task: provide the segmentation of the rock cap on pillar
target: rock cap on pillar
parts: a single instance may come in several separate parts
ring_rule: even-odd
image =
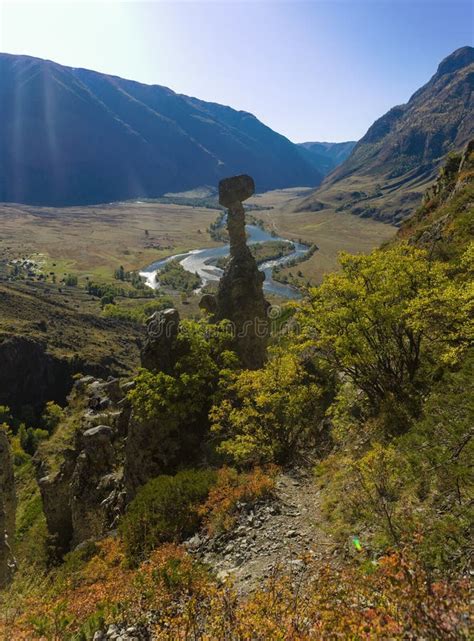
[[[237,203],[245,201],[255,193],[255,184],[253,178],[250,176],[244,174],[223,179],[219,183],[219,203],[224,207],[228,208]]]

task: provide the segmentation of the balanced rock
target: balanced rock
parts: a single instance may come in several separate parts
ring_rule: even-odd
[[[210,301],[207,294],[201,301],[201,307],[212,313],[216,321],[227,319],[230,322],[235,339],[235,348],[244,368],[255,369],[262,367],[265,361],[269,327],[267,316],[268,304],[263,295],[264,274],[258,270],[256,262],[247,245],[245,227],[245,212],[242,202],[251,196],[255,190],[254,181],[250,176],[242,175],[221,180],[219,184],[219,203],[228,208],[227,220],[230,242],[230,258],[220,282],[215,302]]]

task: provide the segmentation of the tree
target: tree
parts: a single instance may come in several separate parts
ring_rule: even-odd
[[[42,416],[42,421],[45,428],[49,434],[51,434],[63,418],[64,412],[62,408],[57,404],[53,401],[48,401],[46,404],[45,409]]]
[[[303,307],[298,317],[303,329],[302,343],[310,346],[338,372],[364,393],[372,412],[376,415],[390,399],[403,405],[409,414],[416,416],[420,408],[420,401],[438,367],[444,362],[451,362],[457,358],[467,343],[470,299],[468,283],[451,283],[445,265],[431,262],[425,252],[410,246],[401,245],[385,250],[376,250],[367,256],[342,254],[340,258],[342,272],[329,275],[320,287],[311,291],[311,298]]]
[[[124,267],[122,265],[117,269],[116,269],[114,274],[115,278],[115,279],[119,280],[124,281],[126,276]]]
[[[245,465],[270,462],[283,463],[298,455],[302,446],[317,435],[320,422],[324,413],[321,400],[322,392],[313,375],[309,374],[295,355],[278,350],[263,369],[251,371],[247,370],[236,373],[230,372],[221,385],[221,395],[211,411],[212,431],[221,439],[219,450],[238,464]]]

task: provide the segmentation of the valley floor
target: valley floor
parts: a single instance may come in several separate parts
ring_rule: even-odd
[[[41,272],[50,280],[54,274],[58,281],[69,274],[77,275],[79,287],[84,287],[89,280],[115,284],[114,273],[121,266],[127,271],[138,271],[155,261],[168,256],[199,248],[217,246],[218,242],[212,239],[207,230],[221,211],[209,207],[157,202],[130,202],[98,206],[57,208],[28,206],[11,204],[0,205],[0,265],[19,258],[31,257],[38,264]],[[323,275],[337,267],[337,256],[340,251],[367,252],[394,235],[395,227],[369,219],[362,219],[347,213],[330,214],[323,212],[295,213],[291,208],[295,200],[309,192],[306,188],[278,190],[256,195],[246,202],[257,207],[249,213],[262,221],[267,228],[286,238],[300,239],[310,244],[316,244],[319,249],[311,258],[297,267],[285,269],[283,273],[301,271],[300,284],[310,281],[315,284],[321,281]]]

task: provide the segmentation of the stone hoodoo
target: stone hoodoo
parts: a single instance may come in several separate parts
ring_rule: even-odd
[[[5,587],[11,580],[15,567],[15,561],[12,549],[12,545],[14,540],[15,530],[16,497],[14,479],[13,462],[9,443],[7,435],[4,431],[0,430],[0,588]]]
[[[246,242],[245,223],[245,213],[242,202],[252,196],[255,190],[254,180],[249,176],[241,175],[221,180],[219,184],[219,203],[228,208],[227,222],[230,240],[230,260],[220,281],[215,302],[211,301],[208,294],[201,302],[201,306],[211,312],[216,320],[228,319],[234,324],[236,350],[244,367],[256,369],[262,366],[265,360],[268,334],[267,303],[264,297],[262,285],[265,277],[259,270]]]
[[[137,421],[132,413],[129,420],[125,450],[124,477],[124,484],[128,501],[134,497],[138,488],[145,484],[148,480],[172,469],[182,454],[174,428],[164,424],[159,430],[153,421]],[[180,320],[179,312],[172,307],[163,311],[156,312],[146,320],[146,336],[141,354],[141,363],[143,367],[153,372],[163,372],[172,376],[177,360],[189,351],[189,344],[186,337],[179,338]],[[173,434],[173,438],[169,438],[169,429]],[[172,445],[174,439],[176,444]]]

